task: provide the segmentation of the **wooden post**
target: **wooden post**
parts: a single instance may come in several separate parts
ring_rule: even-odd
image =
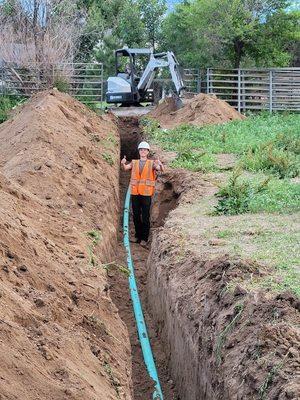
[[[272,113],[273,111],[273,72],[271,69],[269,72],[269,112]]]

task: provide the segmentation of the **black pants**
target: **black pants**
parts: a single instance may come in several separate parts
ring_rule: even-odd
[[[151,200],[151,196],[133,195],[131,197],[133,214],[133,218],[135,229],[135,236],[137,239],[147,241],[149,236],[150,228],[150,214]]]

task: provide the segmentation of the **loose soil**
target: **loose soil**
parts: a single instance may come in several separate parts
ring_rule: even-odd
[[[186,99],[183,107],[178,110],[174,97],[167,97],[148,115],[158,120],[162,128],[174,128],[183,124],[189,124],[197,126],[200,126],[208,124],[218,124],[228,122],[234,120],[240,120],[245,118],[245,117],[224,101],[217,98],[216,95],[208,95],[202,93],[190,99]]]
[[[1,210],[0,235],[0,399],[58,399],[131,399],[131,355],[127,329],[119,317],[117,309],[110,297],[106,273],[101,265],[115,258],[118,227],[119,195],[119,139],[115,122],[108,116],[99,117],[69,96],[54,90],[36,95],[8,121],[0,126],[0,206]]]

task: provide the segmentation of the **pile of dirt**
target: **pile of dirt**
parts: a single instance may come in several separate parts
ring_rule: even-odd
[[[173,96],[171,97],[167,97],[163,99],[161,103],[159,103],[156,107],[149,115],[157,119],[159,119],[165,117],[171,113],[177,111],[177,107],[175,98]]]
[[[215,95],[208,95],[202,93],[190,99],[185,100],[183,107],[177,110],[176,99],[173,97],[166,98],[148,115],[158,120],[162,128],[172,128],[184,124],[190,124],[196,126],[200,126],[208,124],[216,124],[223,123],[234,120],[243,120],[245,117],[237,111],[226,102],[217,98]]]
[[[132,399],[130,346],[127,331],[110,296],[106,270],[101,264],[114,260],[118,226],[119,192],[119,140],[115,122],[108,116],[99,117],[80,103],[65,94],[53,90],[36,95],[9,120],[0,126],[0,328],[0,397],[4,399],[106,399]]]

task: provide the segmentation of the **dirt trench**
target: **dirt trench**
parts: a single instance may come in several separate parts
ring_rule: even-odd
[[[133,312],[132,304],[128,287],[128,279],[126,275],[113,271],[109,272],[110,282],[110,290],[112,298],[118,308],[121,319],[125,322],[129,333],[132,351],[132,368],[133,390],[134,400],[147,400],[152,398],[153,390],[153,383],[149,377],[145,367],[136,328]],[[142,304],[152,348],[165,400],[180,400],[169,373],[168,364],[168,359],[169,355],[165,353],[157,335],[159,328],[152,320],[148,311],[148,306],[146,292],[147,270],[147,263],[150,247],[146,249],[137,244],[131,243],[131,249],[135,272]],[[140,128],[138,119],[131,117],[118,117],[118,125],[121,142],[121,156],[126,155],[128,161],[138,157],[137,146],[142,139],[142,133]],[[172,190],[172,186],[165,178],[160,180],[158,185],[159,189],[155,197],[152,211],[153,219],[152,223],[153,227],[161,225],[170,208],[175,207],[177,196]],[[126,257],[125,251],[123,245],[122,222],[123,207],[125,196],[129,182],[130,173],[122,171],[120,173],[120,225],[118,249],[118,258],[117,263],[122,266]],[[133,223],[131,218],[130,225],[130,235],[134,238]],[[161,194],[163,187],[167,189]]]

